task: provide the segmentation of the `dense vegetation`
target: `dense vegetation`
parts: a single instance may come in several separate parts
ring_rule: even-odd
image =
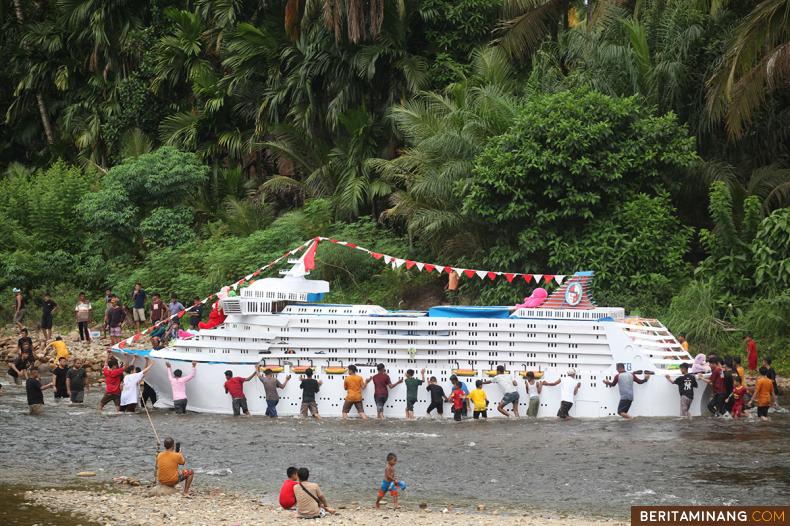
[[[125,292],[139,279],[149,291],[176,292],[185,298],[209,293],[313,235],[330,235],[395,255],[477,268],[567,274],[584,269],[596,270],[596,298],[665,320],[675,332],[686,332],[695,350],[733,351],[746,330],[782,361],[790,355],[790,107],[790,0],[325,0],[173,0],[139,1],[56,0],[45,2],[0,1],[0,48],[5,62],[0,71],[0,103],[6,123],[0,129],[0,285],[3,315],[10,319],[11,287],[21,287],[34,304],[45,289],[66,305],[83,289],[96,300],[106,285]],[[440,279],[404,270],[382,271],[383,265],[335,246],[320,251],[320,274],[335,281],[334,299],[412,305],[443,294]],[[528,284],[486,283],[476,279],[463,281],[452,301],[513,303],[529,292]]]

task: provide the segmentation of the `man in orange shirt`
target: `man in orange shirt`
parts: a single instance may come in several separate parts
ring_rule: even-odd
[[[184,496],[189,496],[189,491],[194,475],[192,469],[183,469],[179,474],[178,465],[185,465],[185,458],[180,452],[180,443],[178,448],[174,449],[175,444],[173,438],[167,437],[164,442],[165,451],[158,454],[157,459],[157,477],[160,484],[165,486],[174,487],[183,480],[185,483],[183,492]]]
[[[351,407],[355,407],[361,419],[367,419],[367,415],[364,412],[363,401],[363,395],[362,391],[366,387],[367,383],[362,377],[357,374],[357,369],[355,365],[348,366],[349,374],[344,381],[344,387],[347,391],[347,395],[342,410],[342,418],[347,419]]]
[[[759,370],[759,375],[755,385],[754,397],[758,410],[758,417],[763,421],[768,421],[768,408],[772,405],[773,397],[773,384],[769,378],[767,377],[768,371],[766,367],[761,367]]]

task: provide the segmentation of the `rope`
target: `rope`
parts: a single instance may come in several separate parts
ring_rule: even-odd
[[[144,403],[142,404],[155,437],[156,443],[156,454],[154,472],[154,479],[153,484],[156,485],[158,478],[158,456],[160,452],[160,445],[161,443],[157,432],[150,416],[150,414],[147,408],[147,404]]]

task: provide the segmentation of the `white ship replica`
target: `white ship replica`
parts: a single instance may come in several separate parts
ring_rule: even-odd
[[[374,305],[347,305],[319,303],[330,289],[327,281],[309,279],[303,256],[277,278],[263,278],[240,290],[240,295],[220,300],[227,319],[214,329],[202,329],[192,338],[175,340],[161,350],[113,349],[119,358],[128,353],[150,357],[155,364],[145,379],[158,393],[157,407],[172,407],[172,394],[164,362],[188,375],[193,360],[198,363],[196,377],[186,385],[189,411],[232,415],[231,397],[224,391],[224,371],[231,370],[234,376],[248,376],[257,369],[271,369],[281,382],[291,375],[277,408],[281,416],[298,415],[302,404],[299,378],[308,367],[323,384],[316,398],[321,416],[339,417],[346,393],[342,385],[349,365],[354,364],[365,379],[376,373],[376,364],[383,363],[394,383],[410,369],[415,370],[417,379],[424,368],[426,380],[434,375],[449,395],[451,375],[455,374],[473,390],[476,379],[490,379],[499,364],[517,381],[522,416],[529,402],[523,380],[529,370],[549,383],[565,375],[572,367],[581,386],[569,415],[586,418],[617,417],[618,387],[608,388],[602,381],[616,375],[615,363],[624,362],[627,371],[654,373],[649,382],[634,386],[635,399],[629,413],[640,416],[680,416],[678,388],[665,380],[664,375],[677,376],[679,364],[693,360],[666,327],[657,320],[626,316],[623,308],[595,306],[588,289],[593,272],[580,272],[570,277],[537,308],[440,306],[423,311],[393,311]],[[251,414],[264,415],[266,404],[262,383],[254,378],[243,386]],[[388,417],[405,417],[406,387],[402,383],[390,391],[384,414]],[[543,387],[538,417],[555,417],[560,404],[560,387]],[[489,417],[501,417],[495,408],[503,396],[496,385],[485,385],[490,403]],[[430,400],[425,384],[420,389],[415,415],[424,416]],[[366,414],[376,414],[372,381],[364,390]],[[701,381],[690,412],[699,416],[705,383]],[[453,418],[447,404],[444,417]]]

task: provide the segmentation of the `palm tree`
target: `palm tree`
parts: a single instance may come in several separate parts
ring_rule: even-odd
[[[368,164],[382,175],[383,179],[398,188],[391,198],[391,206],[384,213],[389,220],[404,221],[412,238],[419,238],[433,245],[437,251],[446,250],[454,238],[472,238],[477,226],[461,212],[460,188],[471,175],[474,157],[481,151],[489,137],[503,133],[513,121],[518,107],[513,76],[508,59],[499,48],[488,48],[474,52],[472,76],[449,87],[442,93],[427,92],[393,107],[390,114],[395,127],[403,137],[407,145],[395,159],[371,159]]]
[[[787,92],[786,86],[790,76],[790,0],[762,0],[738,26],[728,44],[722,62],[708,81],[707,111],[713,123],[724,120],[730,138],[735,139],[742,137],[746,129],[752,122],[755,114],[772,95]]]
[[[284,15],[284,24],[286,32],[293,40],[297,39],[300,33],[300,26],[305,24],[305,18],[316,17],[320,15],[326,28],[334,35],[335,41],[339,43],[344,40],[354,44],[369,40],[374,40],[380,33],[385,16],[385,0],[324,0],[320,2],[308,0],[287,0]],[[399,7],[400,2],[392,2],[388,11]]]

